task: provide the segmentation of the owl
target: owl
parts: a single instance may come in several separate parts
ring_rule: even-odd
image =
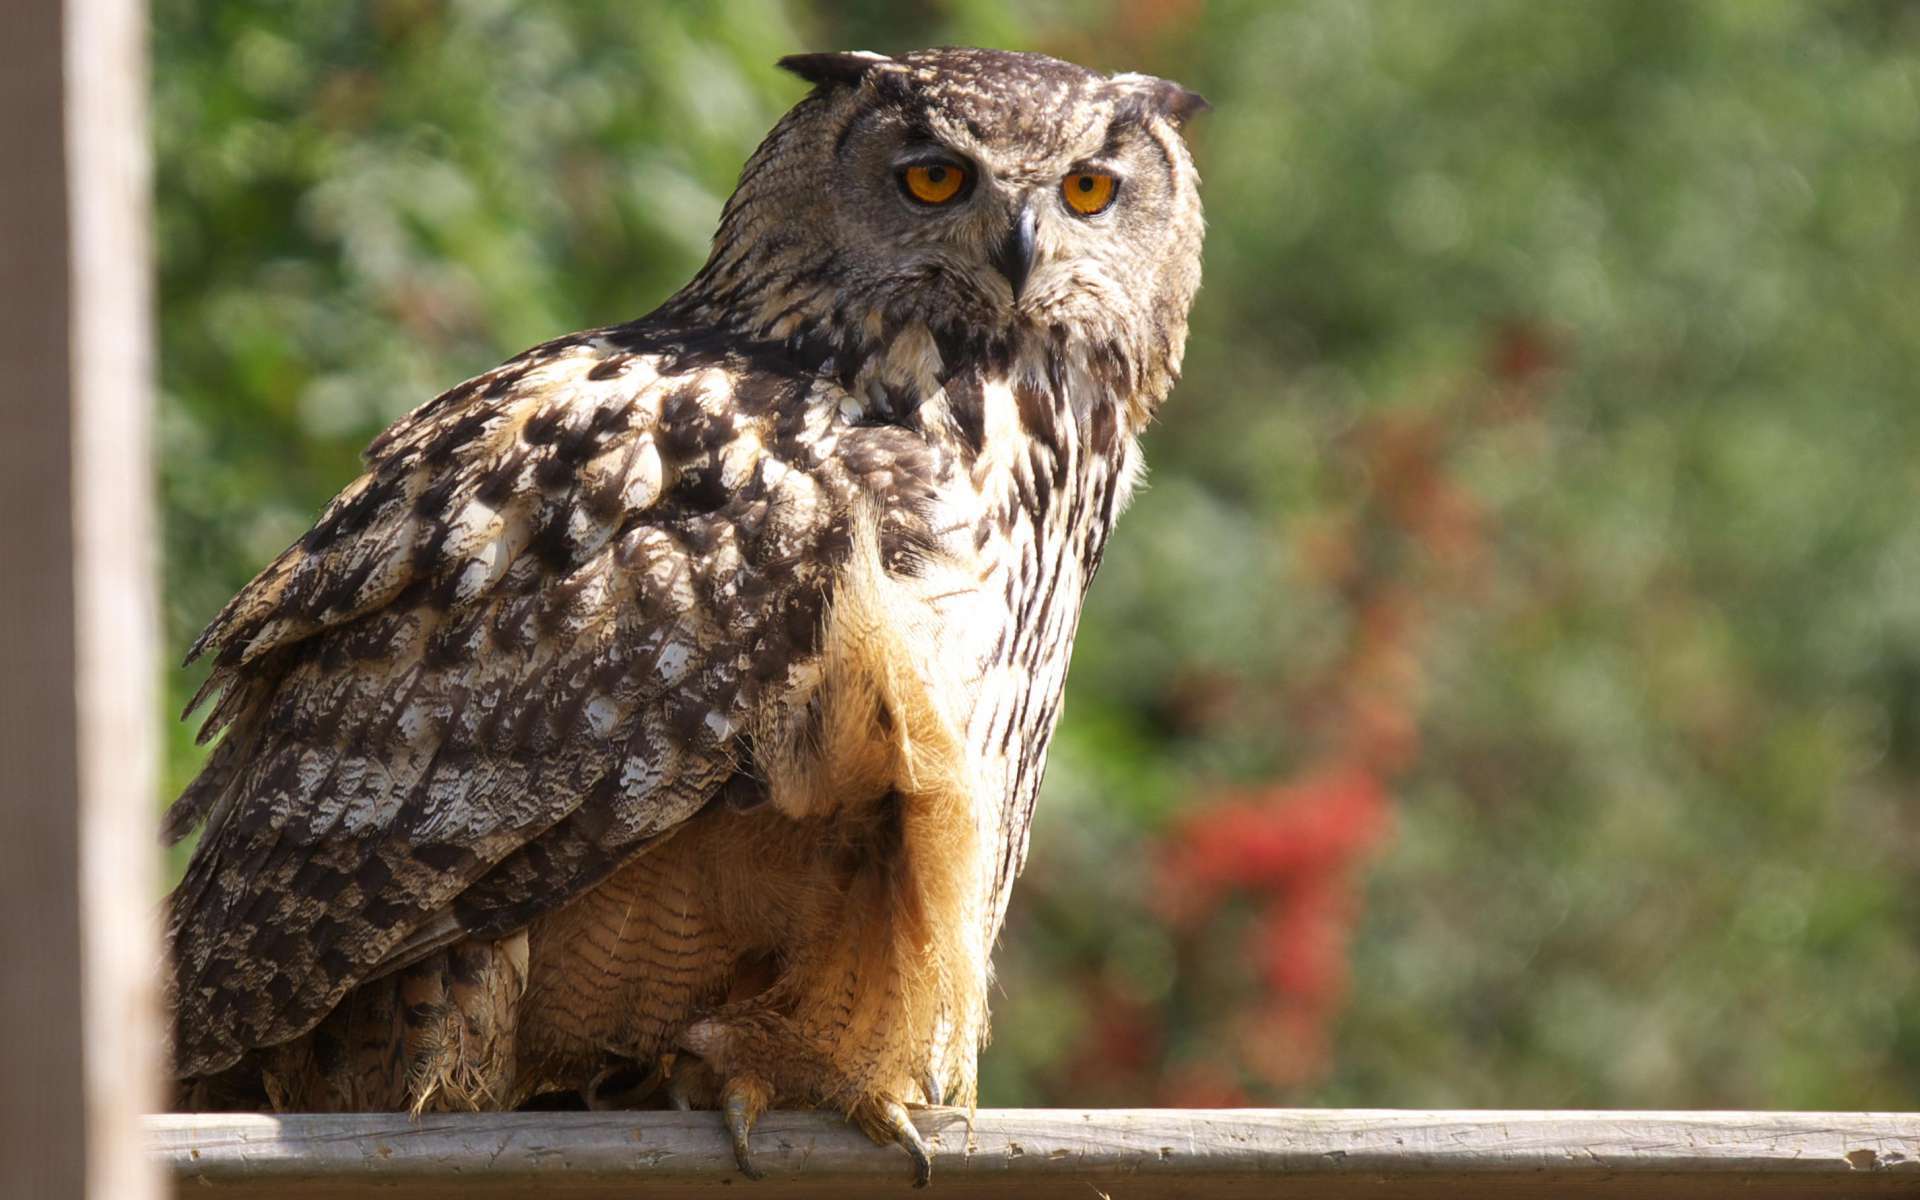
[[[170,838],[203,832],[168,909],[174,1066],[187,1106],[311,1111],[507,1109],[532,1103],[718,1109],[749,1176],[753,1124],[769,1105],[831,1107],[930,1171],[908,1106],[973,1103],[994,945],[1020,868],[1084,595],[1142,467],[1137,439],[1176,383],[1200,268],[1203,216],[1183,127],[1205,102],[1174,83],[1131,73],[1107,76],[1037,54],[942,48],[900,55],[819,52],[781,61],[813,86],[748,160],[701,271],[650,316],[542,344],[416,408],[371,443],[364,473],[218,615],[189,654],[211,658],[204,739],[224,735],[166,819]]]

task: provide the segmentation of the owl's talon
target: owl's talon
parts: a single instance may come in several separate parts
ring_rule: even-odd
[[[750,1140],[753,1127],[771,1099],[771,1087],[754,1076],[748,1075],[731,1078],[723,1091],[723,1110],[732,1141],[737,1164],[742,1173],[751,1179],[761,1180],[765,1175],[752,1163]]]
[[[693,1104],[689,1094],[690,1088],[688,1077],[683,1074],[677,1074],[669,1080],[667,1094],[669,1101],[675,1109],[681,1112],[692,1112]]]
[[[936,1074],[931,1071],[927,1071],[921,1076],[920,1083],[926,1102],[930,1106],[942,1106],[944,1102],[944,1090],[940,1081]]]
[[[931,1153],[925,1141],[913,1124],[905,1107],[896,1100],[880,1099],[871,1102],[859,1122],[876,1142],[894,1142],[907,1153],[913,1164],[913,1187],[926,1187],[930,1183],[932,1167]]]
[[[655,1093],[666,1078],[664,1064],[658,1061],[642,1076],[636,1063],[622,1061],[603,1068],[587,1085],[581,1094],[589,1111],[618,1111],[635,1109]],[[623,1082],[638,1077],[639,1083]]]

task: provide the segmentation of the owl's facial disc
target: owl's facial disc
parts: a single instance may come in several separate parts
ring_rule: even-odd
[[[984,120],[967,121],[933,109],[879,108],[855,117],[840,144],[839,177],[847,186],[834,193],[837,232],[847,258],[871,270],[869,295],[960,325],[1035,323],[1107,330],[1151,321],[1167,246],[1191,211],[1181,203],[1178,146],[1155,133],[1120,91],[1052,124],[1010,132]]]

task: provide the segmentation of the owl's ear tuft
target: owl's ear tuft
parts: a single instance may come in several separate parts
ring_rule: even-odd
[[[1158,80],[1151,94],[1155,108],[1178,129],[1183,129],[1190,119],[1211,109],[1211,104],[1202,96],[1177,84],[1164,80]]]
[[[1114,76],[1114,82],[1131,86],[1134,90],[1130,98],[1142,109],[1168,121],[1182,131],[1190,119],[1210,109],[1211,105],[1204,97],[1171,81],[1151,76],[1136,74]]]
[[[788,55],[778,60],[778,66],[816,85],[843,84],[857,87],[868,72],[877,65],[892,61],[887,56],[868,51],[848,51],[844,52],[824,52]]]

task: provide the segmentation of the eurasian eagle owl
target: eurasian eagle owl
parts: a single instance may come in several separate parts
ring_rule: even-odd
[[[1196,171],[1179,131],[1204,102],[1175,84],[1139,75],[1106,76],[1038,55],[949,48],[901,55],[809,53],[782,62],[814,85],[746,164],[702,270],[651,316],[545,343],[419,407],[372,442],[364,474],[219,614],[191,651],[213,656],[205,736],[226,735],[167,818],[170,837],[205,831],[169,909],[176,1070],[190,1105],[299,1110],[511,1108],[546,1093],[721,1108],[749,1173],[749,1131],[768,1104],[832,1106],[928,1165],[905,1105],[973,1102],[993,946],[1018,872],[1085,591],[1141,466],[1136,441],[1178,377],[1203,240]]]

